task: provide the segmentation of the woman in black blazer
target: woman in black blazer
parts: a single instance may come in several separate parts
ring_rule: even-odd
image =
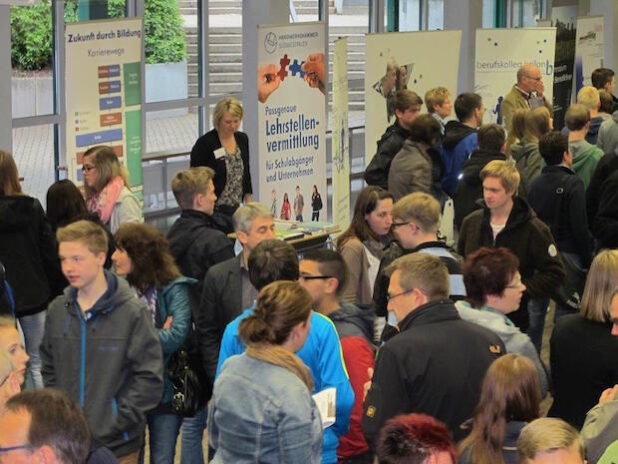
[[[231,96],[218,101],[213,113],[213,124],[215,128],[205,134],[197,140],[191,151],[190,167],[205,166],[214,170],[214,184],[217,200],[215,207],[214,220],[218,227],[226,233],[233,232],[232,215],[241,203],[247,203],[252,201],[252,186],[249,165],[249,145],[247,135],[238,129],[243,116],[243,110],[239,101]]]

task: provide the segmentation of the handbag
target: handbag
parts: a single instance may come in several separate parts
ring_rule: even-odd
[[[167,367],[167,373],[172,382],[172,396],[171,405],[173,410],[179,415],[183,417],[192,417],[205,405],[204,392],[198,371],[193,367],[191,357],[187,348],[183,346],[174,353],[171,357]]]

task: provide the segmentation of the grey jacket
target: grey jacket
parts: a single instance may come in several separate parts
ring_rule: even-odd
[[[95,443],[111,449],[116,456],[123,456],[141,449],[145,427],[145,413],[159,404],[163,393],[163,379],[162,375],[163,359],[161,345],[145,304],[139,301],[125,281],[105,271],[108,287],[106,292],[84,316],[78,305],[76,289],[69,287],[49,305],[44,335],[40,348],[43,378],[46,387],[55,387],[66,391],[72,399],[80,404],[88,421]]]
[[[408,194],[415,192],[422,192],[431,194],[432,174],[432,163],[431,159],[424,149],[418,143],[406,140],[401,149],[392,161],[390,170],[388,176],[388,189],[394,196],[396,201]]]
[[[242,354],[233,356],[226,361],[217,380],[209,406],[208,421],[209,445],[216,451],[213,463],[234,463],[238,464],[261,463],[320,463],[322,456],[322,425],[319,411],[307,387],[297,376],[287,369]]]
[[[588,462],[592,464],[597,462],[603,455],[605,451],[610,445],[618,440],[618,399],[595,405],[587,414],[585,422],[582,428],[581,433],[585,443]]]
[[[541,173],[542,159],[538,147],[538,142],[533,142],[523,139],[520,142],[511,146],[511,153],[516,162],[516,166],[521,176],[521,184],[527,192],[533,180]]]
[[[461,318],[486,328],[498,335],[505,345],[507,353],[513,353],[522,355],[528,357],[533,361],[539,375],[541,383],[542,396],[545,397],[549,389],[549,383],[546,371],[533,344],[528,336],[521,332],[519,328],[508,323],[507,317],[492,311],[486,311],[473,308],[465,301],[459,301],[454,303]]]
[[[125,186],[121,191],[114,205],[110,219],[107,225],[112,234],[115,234],[120,226],[125,223],[143,223],[143,215],[142,208],[136,196]]]
[[[599,130],[597,141],[597,147],[603,150],[604,154],[613,153],[618,147],[618,111],[615,111],[610,119],[603,122]]]

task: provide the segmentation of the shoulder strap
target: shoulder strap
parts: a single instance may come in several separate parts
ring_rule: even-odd
[[[555,192],[557,196],[557,204],[555,205],[554,216],[553,220],[552,225],[549,226],[555,241],[557,237],[560,230],[560,221],[562,208],[562,204],[564,196],[564,187],[561,185],[556,188]]]

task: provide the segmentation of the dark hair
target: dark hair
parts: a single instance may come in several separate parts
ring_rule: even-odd
[[[422,464],[433,452],[448,452],[453,462],[457,462],[455,447],[450,437],[450,433],[446,425],[433,417],[423,414],[413,413],[406,415],[399,415],[387,421],[380,432],[377,445],[376,453],[380,464]]]
[[[455,113],[458,120],[462,122],[472,117],[474,110],[480,108],[482,104],[482,97],[476,93],[466,92],[468,93],[463,93],[457,96],[454,105]]]
[[[546,164],[549,166],[558,165],[562,162],[564,153],[568,151],[569,147],[568,142],[568,136],[564,135],[557,131],[553,131],[542,136],[539,140],[539,151]]]
[[[68,224],[78,219],[84,219],[88,217],[88,212],[84,198],[78,188],[69,180],[65,179],[56,182],[49,187],[46,197],[47,211],[47,217],[54,230]]]
[[[158,288],[167,284],[181,275],[170,250],[168,241],[162,233],[149,224],[126,223],[120,226],[114,237],[117,248],[126,251],[132,261],[132,270],[127,276],[127,281],[134,287],[143,293],[152,285]]]
[[[412,91],[407,89],[403,89],[396,92],[394,96],[393,103],[394,109],[403,112],[412,107],[413,105],[422,106],[423,102],[422,98],[419,95]]]
[[[335,251],[322,248],[306,251],[302,259],[318,263],[318,267],[322,275],[335,277],[338,281],[337,292],[338,295],[342,291],[346,283],[347,275],[347,269],[346,264],[341,254]]]
[[[495,151],[501,151],[506,139],[506,134],[504,129],[498,124],[493,123],[491,124],[482,125],[478,130],[478,146],[480,150]]]
[[[600,103],[599,112],[603,112],[608,114],[612,114],[613,110],[613,99],[611,94],[605,90],[601,89],[599,92]]]
[[[463,277],[467,295],[467,299],[472,306],[479,308],[485,304],[488,295],[502,295],[508,285],[519,268],[519,260],[509,249],[502,247],[495,248],[491,247],[482,247],[467,256],[463,266]]]
[[[25,410],[30,414],[31,418],[28,434],[28,443],[34,447],[38,448],[46,445],[51,447],[60,462],[71,463],[85,463],[90,450],[91,438],[87,422],[79,406],[65,393],[57,389],[43,388],[45,389],[26,390],[10,398],[5,405],[5,411],[16,412],[20,410]]]
[[[341,252],[344,245],[349,239],[356,237],[362,242],[370,238],[378,238],[370,228],[365,219],[365,215],[374,211],[378,206],[379,201],[387,199],[395,200],[392,194],[378,186],[368,186],[362,190],[356,200],[353,216],[349,227],[337,238],[337,251]]]
[[[261,241],[251,252],[248,259],[249,280],[258,291],[267,285],[275,281],[284,280],[297,281],[299,276],[299,270],[298,257],[296,252],[290,244],[280,240],[274,239]]]
[[[606,68],[596,68],[592,73],[591,78],[591,82],[594,87],[598,89],[603,89],[606,84],[611,82],[611,80],[614,75],[615,74],[613,70]]]
[[[441,124],[430,114],[424,114],[419,116],[410,124],[409,131],[409,138],[411,141],[424,143],[430,146],[433,146],[441,136]]]
[[[541,391],[539,375],[532,360],[522,355],[514,354],[506,354],[492,363],[486,373],[481,389],[480,399],[476,409],[472,430],[469,436],[459,444],[460,451],[468,453],[469,461],[478,464],[504,464],[502,452],[507,422],[512,421],[529,422],[539,417],[539,407],[541,400]]]

